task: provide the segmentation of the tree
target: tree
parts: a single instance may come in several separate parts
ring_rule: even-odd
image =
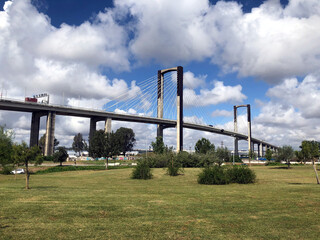
[[[195,146],[195,151],[196,153],[205,154],[209,152],[214,152],[215,148],[214,144],[210,144],[212,143],[208,140],[209,139],[203,138],[199,140],[198,140]]]
[[[43,155],[45,151],[45,144],[46,134],[45,134],[40,138],[39,142],[39,146],[42,152]],[[54,148],[59,145],[59,141],[55,138],[54,139]]]
[[[91,139],[88,140],[90,140],[89,151],[89,155],[95,158],[99,158],[105,156],[106,150],[105,151],[106,145],[106,136],[104,131],[102,130],[97,130],[99,131],[95,131]]]
[[[27,144],[23,141],[22,144],[17,144],[13,145],[13,150],[14,154],[13,155],[14,161],[16,164],[21,163],[23,163],[25,167],[26,185],[26,189],[29,189],[29,180],[30,176],[29,167],[29,163],[33,163],[37,165],[42,163],[43,159],[40,148],[38,146],[34,146],[29,148]]]
[[[229,162],[230,160],[230,153],[228,149],[226,148],[228,147],[218,147],[215,154],[216,160],[219,165],[220,165],[224,162]]]
[[[135,134],[132,129],[128,128],[120,127],[122,128],[117,129],[116,133],[115,131],[116,136],[115,137],[117,138],[118,142],[120,145],[120,151],[125,155],[126,152],[132,150],[134,145],[136,141],[135,136]]]
[[[301,154],[305,160],[305,162],[308,158],[308,160],[312,160],[313,169],[314,169],[317,181],[317,184],[320,184],[319,179],[317,171],[315,164],[315,159],[318,159],[320,154],[319,150],[320,146],[320,143],[316,141],[302,141],[302,143],[300,147],[301,149]]]
[[[13,132],[8,130],[7,129],[6,131],[4,126],[0,126],[0,166],[4,169],[6,165],[10,163],[12,163],[13,146],[12,142],[13,138]]]
[[[65,147],[58,147],[57,151],[54,153],[53,157],[53,161],[55,162],[59,162],[61,167],[62,165],[62,163],[66,161],[68,157],[68,154]]]
[[[121,151],[121,144],[117,135],[113,132],[106,134],[106,141],[105,156],[110,157],[117,155],[119,155]]]
[[[268,148],[266,151],[265,157],[267,161],[271,161],[273,152],[272,153],[271,149]]]
[[[77,154],[78,152],[80,156],[81,154],[81,152],[85,149],[86,145],[86,143],[81,133],[79,133],[75,135],[74,138],[72,145],[72,148]]]
[[[278,161],[286,161],[286,164],[289,166],[287,167],[289,170],[290,166],[290,162],[294,155],[294,151],[292,147],[287,145],[286,145],[282,147],[281,147],[278,149],[277,158]]]
[[[163,154],[165,152],[165,148],[166,148],[164,144],[163,140],[164,139],[160,136],[156,138],[156,141],[151,143],[152,149],[153,147],[153,152],[157,154]]]

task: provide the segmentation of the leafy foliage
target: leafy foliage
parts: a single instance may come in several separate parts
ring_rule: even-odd
[[[122,152],[125,154],[126,151],[130,151],[133,147],[135,142],[134,133],[132,129],[124,128],[120,128],[115,132],[109,133],[105,133],[102,129],[95,132],[90,140],[89,155],[95,158],[105,157],[109,157],[120,154]]]
[[[218,165],[220,165],[224,162],[229,162],[231,157],[231,155],[228,149],[226,148],[228,147],[218,147],[216,151],[215,155],[216,163],[217,161]]]
[[[133,169],[131,178],[132,177],[134,179],[145,179],[143,180],[151,179],[152,177],[152,175],[150,167],[148,161],[145,159],[141,159],[143,160],[138,161],[137,166]]]
[[[163,140],[164,139],[160,136],[161,137],[157,137],[155,142],[152,142],[151,145],[153,149],[153,152],[156,154],[163,154],[165,150],[165,146]]]
[[[199,140],[198,140],[195,146],[195,151],[196,153],[205,154],[211,151],[212,152],[214,152],[215,148],[214,144],[210,144],[212,143],[208,140],[209,139],[203,138]]]
[[[200,174],[198,176],[198,183],[200,184],[215,185],[219,185],[228,184],[230,181],[227,174],[226,173],[225,168],[215,165],[216,166],[208,167],[204,168]]]
[[[265,157],[267,161],[271,161],[273,153],[271,150],[272,149],[267,148],[269,149],[266,150]]]
[[[288,168],[290,168],[290,162],[291,160],[294,156],[294,151],[292,147],[287,145],[284,146],[279,148],[277,154],[276,159],[278,162],[285,161],[286,161]]]
[[[246,166],[235,166],[223,167],[216,165],[215,166],[209,167],[204,168],[200,174],[198,176],[198,183],[203,184],[207,184],[211,185],[212,184],[217,185],[233,183],[243,184],[254,183],[256,179],[256,176],[254,172]]]
[[[227,168],[227,174],[229,179],[231,183],[236,183],[243,184],[254,183],[256,179],[256,177],[255,173],[251,169],[246,166],[241,165],[241,166],[234,165],[234,166]]]
[[[168,163],[167,170],[167,174],[171,176],[176,176],[182,173],[183,173],[183,168],[182,170],[181,164],[178,160],[177,162],[177,156],[175,156],[172,154],[170,154],[170,161]]]
[[[44,174],[58,172],[72,171],[87,170],[103,170],[106,168],[103,166],[55,166],[44,170],[40,170],[35,173],[36,174]]]
[[[36,165],[41,164],[43,160],[42,154],[40,149],[38,146],[34,146],[29,148],[27,144],[24,142],[21,143],[23,144],[19,144],[13,145],[14,155],[13,153],[14,162],[17,164],[22,163],[25,165],[26,185],[26,189],[29,189],[29,180],[30,174],[29,169],[28,167],[29,163],[33,163]]]
[[[44,155],[45,149],[45,144],[46,134],[45,134],[40,138],[39,143],[39,147],[41,150]],[[58,146],[59,145],[59,141],[55,138],[54,139],[54,147]]]
[[[99,131],[95,131],[95,132],[90,140],[89,152],[90,156],[94,157],[95,158],[99,158],[105,156],[106,156],[106,135],[104,131],[102,130],[97,130]]]
[[[57,151],[54,153],[53,157],[53,161],[55,162],[59,162],[60,164],[61,167],[62,165],[62,163],[66,161],[68,157],[68,154],[65,148],[66,147],[58,147]]]
[[[13,138],[13,132],[11,131],[6,130],[4,126],[0,126],[0,166],[4,168],[7,164],[12,163],[13,146],[12,142]]]
[[[132,150],[134,145],[136,141],[135,136],[135,134],[132,129],[122,127],[118,129],[117,130],[115,133],[115,138],[118,140],[120,151],[125,155],[126,152]]]
[[[74,138],[72,145],[72,149],[77,153],[79,153],[79,156],[84,149],[85,151],[86,145],[86,143],[81,133],[79,133],[75,135]]]

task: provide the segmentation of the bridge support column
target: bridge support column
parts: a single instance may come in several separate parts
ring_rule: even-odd
[[[234,132],[238,133],[236,132],[238,132],[237,121],[237,108],[238,107],[234,106]],[[234,137],[234,156],[238,156],[239,155],[238,152],[238,138],[236,137]],[[233,164],[235,164],[234,162]]]
[[[96,130],[96,126],[98,119],[94,117],[92,117],[90,118],[90,122],[89,137],[89,144],[90,146],[90,142],[93,137],[94,134]]]
[[[238,146],[238,138],[236,137],[234,137],[234,155],[237,156],[239,155]]]
[[[55,125],[55,121],[56,113],[51,111],[49,111],[47,116],[46,131],[45,148],[44,156],[52,156],[54,152],[54,137]]]
[[[112,119],[111,118],[107,118],[105,122],[105,133],[111,133],[111,131]]]
[[[183,150],[183,67],[179,66],[177,68],[177,151],[178,153]]]
[[[259,146],[259,157],[263,157],[263,147],[262,143],[259,143],[258,148]]]
[[[163,118],[163,111],[164,93],[164,77],[161,70],[159,70],[158,73],[158,90],[157,95],[158,93],[157,102],[157,118]],[[162,137],[163,139],[163,126],[160,124],[158,124],[157,127],[157,137]]]
[[[40,119],[44,114],[41,112],[32,112],[31,126],[30,137],[30,142],[29,146],[31,147],[33,146],[37,146],[39,142],[39,137],[40,123]]]
[[[251,113],[250,104],[248,104],[247,107],[247,113],[248,129],[248,152],[250,151],[255,151],[253,150],[252,150],[251,141]]]

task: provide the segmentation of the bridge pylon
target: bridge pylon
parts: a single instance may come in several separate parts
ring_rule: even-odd
[[[163,118],[163,114],[164,112],[163,108],[164,98],[164,74],[172,71],[176,71],[177,73],[177,122],[176,126],[177,130],[177,149],[176,147],[177,152],[179,152],[183,150],[183,67],[179,66],[177,67],[171,68],[158,71],[158,86],[157,109],[157,118]],[[163,137],[163,131],[165,127],[164,125],[158,124],[157,127],[157,137]]]
[[[248,108],[247,109],[247,114],[248,132],[248,152],[251,151],[253,151],[252,141],[251,126],[251,113],[250,104],[246,104],[248,105],[242,105],[234,106],[234,132],[236,133],[238,132],[237,119],[237,108],[244,107]],[[237,155],[238,155],[238,140],[240,140],[236,137],[234,137],[234,154]]]

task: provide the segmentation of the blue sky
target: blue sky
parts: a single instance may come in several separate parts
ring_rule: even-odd
[[[204,124],[211,124],[228,129],[232,129],[232,107],[237,104],[252,104],[253,136],[278,145],[288,144],[297,147],[302,140],[307,139],[319,140],[320,130],[316,127],[320,117],[318,110],[320,85],[319,74],[320,38],[318,33],[320,24],[320,4],[318,0],[218,1],[197,0],[183,1],[161,0],[157,1],[143,0],[139,1],[129,0],[118,1],[40,0],[24,1],[20,0],[6,1],[0,0],[0,27],[0,80],[3,96],[14,98],[23,98],[25,94],[30,95],[43,91],[49,92],[55,104],[61,103],[73,106],[100,108],[124,88],[129,91],[133,80],[137,83],[157,74],[157,70],[180,65],[184,67],[185,74],[185,97],[189,99],[187,106],[202,105],[209,113]],[[57,129],[56,134],[63,144],[68,145],[77,132],[88,133],[86,119],[57,119]],[[14,129],[18,141],[28,141],[28,127],[29,115],[2,112],[0,116],[1,122]],[[222,141],[231,149],[233,140],[192,131],[185,131],[187,148],[193,147],[194,141],[202,137],[207,137],[217,145]],[[136,131],[139,146],[143,147],[145,139],[145,126],[128,124]],[[168,145],[174,145],[174,129],[165,131],[165,140]],[[155,137],[154,126],[148,126],[148,143]],[[244,110],[240,110],[243,125],[239,131],[246,132]],[[113,129],[120,127],[122,123],[114,123]],[[15,124],[10,119],[20,119]]]

